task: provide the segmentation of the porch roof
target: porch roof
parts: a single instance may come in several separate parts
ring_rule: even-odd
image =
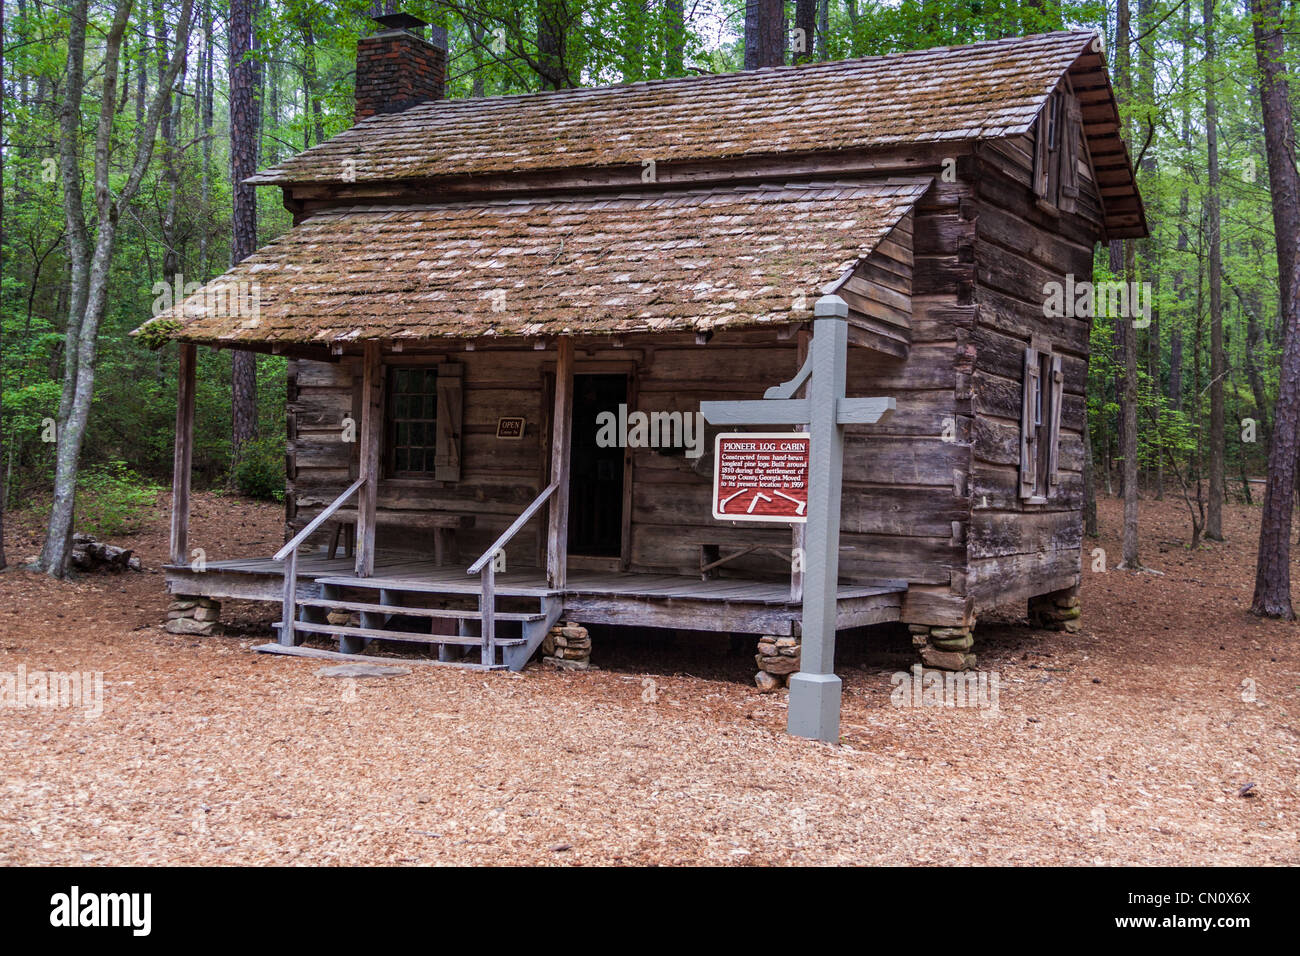
[[[931,183],[929,176],[853,182],[754,186],[592,197],[510,200],[334,210],[309,218],[190,297],[136,329],[148,339],[253,348],[269,344],[326,346],[358,341],[691,331],[798,322],[810,319],[815,298],[837,286],[900,223]]]

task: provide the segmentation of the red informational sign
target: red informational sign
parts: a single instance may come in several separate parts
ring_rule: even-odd
[[[713,497],[713,517],[722,520],[757,521],[797,523],[807,522],[807,512],[810,436],[806,433],[731,433],[718,435],[716,440]]]

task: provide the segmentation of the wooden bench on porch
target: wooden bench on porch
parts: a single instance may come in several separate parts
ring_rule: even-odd
[[[377,526],[395,526],[418,531],[432,531],[434,535],[434,562],[440,566],[446,564],[449,559],[455,561],[458,555],[456,532],[475,527],[475,515],[445,512],[408,511],[377,509],[375,514]],[[344,544],[346,556],[352,556],[355,533],[343,534],[344,528],[355,528],[358,512],[354,509],[339,509],[331,518],[333,529],[327,555],[331,559],[336,557],[341,539]]]

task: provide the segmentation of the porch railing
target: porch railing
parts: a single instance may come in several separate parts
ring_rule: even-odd
[[[479,608],[481,619],[481,661],[485,666],[495,662],[495,642],[494,625],[495,603],[495,558],[516,534],[536,513],[557,489],[560,484],[556,481],[547,486],[512,523],[467,570],[467,574],[480,574]]]
[[[368,477],[361,477],[323,510],[272,557],[276,561],[285,561],[283,604],[279,644],[293,646],[295,642],[294,633],[294,622],[296,615],[296,586],[298,550],[301,544],[325,522],[354,494],[366,483]]]

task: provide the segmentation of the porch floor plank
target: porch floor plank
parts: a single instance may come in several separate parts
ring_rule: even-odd
[[[767,581],[732,578],[699,579],[696,575],[650,572],[616,572],[570,568],[564,594],[574,596],[622,596],[658,600],[725,602],[790,607],[789,581]],[[337,557],[331,560],[324,552],[302,554],[299,559],[298,574],[304,581],[366,589],[388,589],[414,592],[477,595],[480,589],[479,579],[457,565],[438,565],[432,561],[405,554],[378,555],[373,576],[359,579],[353,574],[354,558]],[[497,594],[509,597],[549,597],[559,593],[547,586],[544,570],[536,568],[520,568],[496,575]],[[207,561],[206,569],[228,573],[281,577],[284,564],[265,558]],[[902,593],[908,588],[904,581],[882,581],[869,584],[841,584],[837,599],[845,601]],[[199,574],[186,565],[168,565],[167,570]]]

